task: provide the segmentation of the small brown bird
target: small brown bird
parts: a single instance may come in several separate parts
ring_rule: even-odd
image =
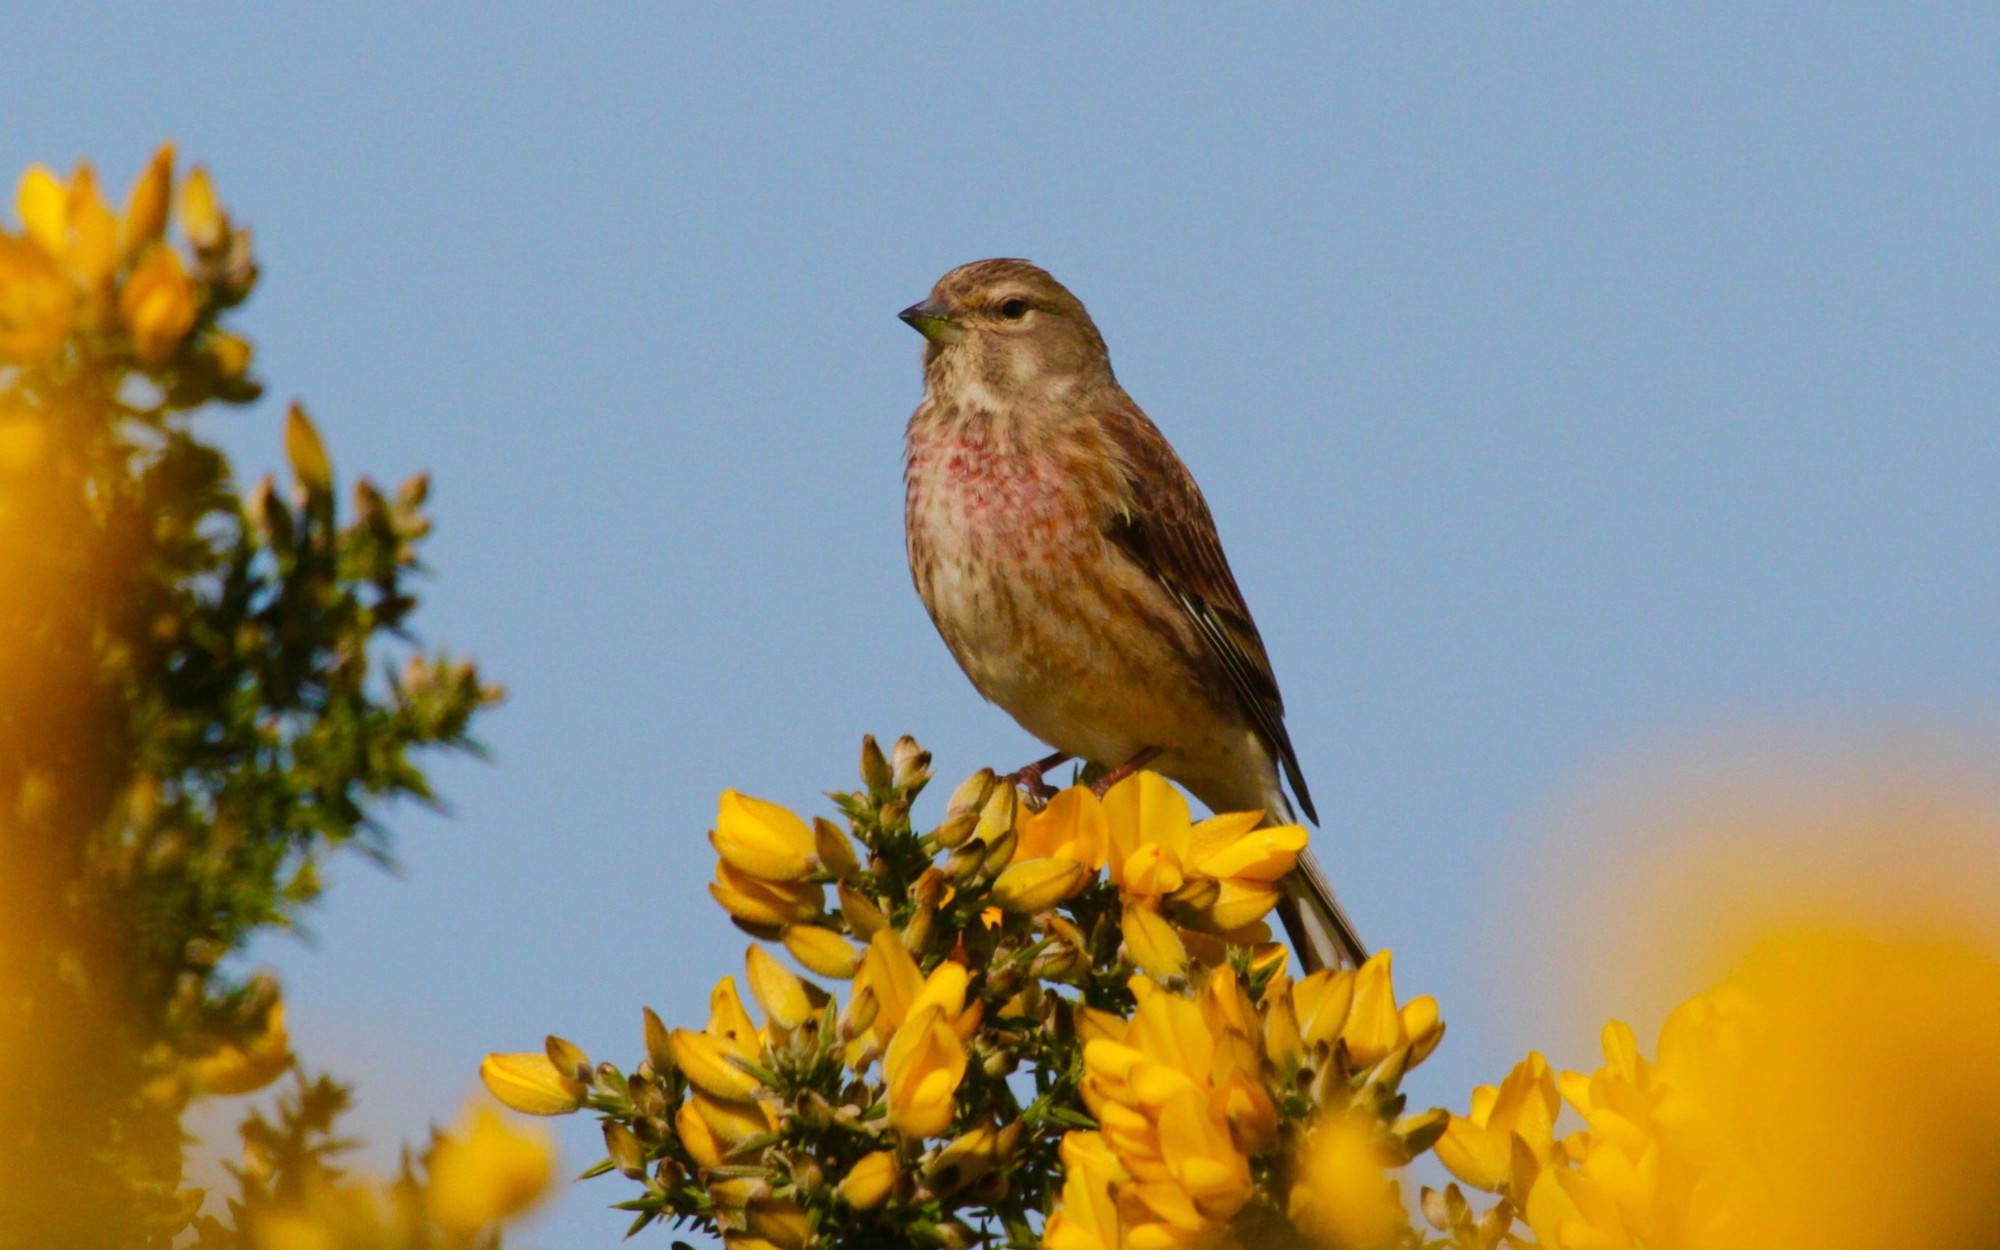
[[[1058,753],[1015,774],[1033,788],[1044,770],[1074,756],[1119,775],[1146,765],[1181,783],[1215,811],[1264,810],[1273,821],[1292,819],[1280,778],[1281,766],[1307,818],[1318,822],[1283,720],[1282,700],[1261,639],[1226,559],[1206,500],[1165,437],[1116,382],[1104,341],[1081,302],[1043,270],[1023,260],[993,258],[955,268],[901,318],[925,336],[925,392],[906,434],[906,540],[915,587],[946,644],[977,689]],[[1364,960],[1367,954],[1309,850],[1289,877],[1280,915],[1307,968]]]

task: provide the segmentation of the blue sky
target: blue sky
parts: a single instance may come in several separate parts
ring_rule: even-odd
[[[1326,823],[1316,841],[1367,936],[1396,950],[1402,987],[1438,994],[1453,1032],[1414,1094],[1453,1105],[1535,1043],[1580,1062],[1590,1041],[1525,1014],[1518,996],[1534,881],[1595,887],[1548,847],[1549,812],[1620,761],[1743,726],[1921,723],[1991,741],[1999,667],[2000,15],[1989,6],[1355,7],[1329,11],[1131,7],[349,6],[40,6],[12,15],[1,59],[0,164],[92,158],[120,189],[162,137],[213,168],[225,201],[258,232],[266,280],[243,317],[273,400],[214,426],[250,473],[278,461],[280,401],[305,398],[345,474],[433,471],[438,522],[426,635],[477,655],[513,696],[486,724],[495,762],[440,768],[453,817],[401,817],[401,878],[346,862],[309,946],[273,941],[256,954],[284,972],[301,1050],[361,1079],[364,1127],[385,1142],[455,1112],[484,1050],[530,1048],[550,1029],[628,1064],[640,1055],[639,1005],[688,1021],[745,943],[706,899],[715,793],[730,785],[804,809],[849,779],[860,733],[919,735],[949,777],[1040,753],[961,679],[910,591],[900,541],[900,428],[919,395],[918,340],[893,315],[959,261],[1008,254],[1040,261],[1089,303],[1125,383],[1200,477],[1285,686],[1292,732]],[[530,1241],[608,1246],[623,1226],[609,1179],[567,1192]],[[577,1167],[596,1157],[595,1127],[575,1121],[564,1138]]]

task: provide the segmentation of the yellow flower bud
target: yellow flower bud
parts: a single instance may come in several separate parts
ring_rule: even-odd
[[[209,175],[204,167],[195,166],[182,183],[180,199],[180,221],[189,241],[198,248],[209,248],[220,242],[225,222]]]
[[[1043,910],[1072,895],[1084,884],[1090,871],[1080,862],[1062,858],[1044,858],[1021,861],[1006,869],[992,885],[992,897],[1002,908],[1019,913],[1029,913]]]
[[[1371,1066],[1407,1041],[1394,998],[1390,951],[1384,950],[1371,957],[1356,973],[1353,1005],[1340,1034],[1357,1068]]]
[[[900,790],[909,791],[920,787],[930,779],[931,754],[919,746],[913,738],[905,734],[894,743],[891,753],[892,772],[894,785]]]
[[[1442,1040],[1445,1028],[1436,1000],[1431,995],[1423,995],[1404,1005],[1399,1013],[1402,1028],[1411,1048],[1410,1066],[1414,1067],[1430,1054]]]
[[[514,1110],[531,1115],[559,1115],[574,1112],[584,1105],[587,1090],[583,1084],[557,1070],[543,1052],[490,1054],[481,1063],[480,1076],[487,1089],[502,1103]]]
[[[169,143],[161,146],[135,182],[128,197],[123,226],[123,247],[128,255],[136,254],[143,246],[161,240],[166,223],[171,195],[175,148]]]
[[[852,1167],[836,1188],[837,1198],[856,1210],[871,1210],[881,1205],[892,1193],[901,1176],[901,1167],[894,1153],[886,1150],[878,1150],[862,1157]]]
[[[224,377],[231,378],[240,377],[248,368],[254,352],[249,341],[231,333],[217,333],[210,341],[210,347],[219,370]]]
[[[1355,972],[1351,969],[1317,971],[1293,986],[1292,995],[1298,1026],[1305,1043],[1310,1046],[1329,1044],[1339,1036],[1349,1016],[1354,994]]]
[[[872,735],[864,735],[860,759],[860,775],[870,794],[881,795],[892,789],[893,775],[889,761]]]
[[[861,954],[860,950],[841,935],[829,929],[813,925],[791,925],[782,930],[781,939],[788,952],[803,965],[816,974],[837,979],[846,979],[854,976]]]
[[[993,790],[982,809],[973,834],[975,839],[989,845],[995,845],[1003,835],[1013,830],[1018,806],[1018,794],[1012,783],[1002,783]]]
[[[759,946],[751,946],[746,953],[746,976],[751,992],[764,1012],[767,1022],[786,1031],[795,1029],[816,1015],[804,982]]]
[[[664,1077],[674,1071],[674,1062],[668,1043],[668,1030],[659,1016],[650,1008],[642,1008],[643,1028],[643,1037],[649,1065],[656,1075]]]
[[[753,1101],[736,1102],[717,1099],[698,1088],[690,1092],[688,1104],[692,1106],[723,1153],[728,1154],[746,1141],[769,1132],[775,1127],[775,1122],[763,1104]]]
[[[89,291],[105,287],[117,268],[119,259],[117,218],[104,201],[97,187],[93,170],[88,164],[80,164],[70,178],[67,213],[70,230],[68,257],[69,267]]]
[[[677,1029],[670,1032],[669,1046],[676,1063],[692,1084],[717,1098],[732,1101],[748,1101],[760,1087],[757,1079],[730,1062],[729,1053],[722,1042],[707,1034]]]
[[[68,335],[74,315],[74,297],[69,282],[49,254],[36,244],[0,233],[0,359],[36,361],[55,349]]]
[[[1135,965],[1156,979],[1165,980],[1185,975],[1188,959],[1185,945],[1170,923],[1155,910],[1133,903],[1123,908],[1122,928],[1127,954]]]
[[[764,1196],[751,1200],[745,1207],[747,1230],[752,1237],[758,1238],[780,1250],[802,1250],[810,1233],[810,1224],[806,1212],[792,1201]]]
[[[948,1193],[976,1182],[999,1162],[999,1134],[989,1125],[983,1125],[961,1135],[938,1152],[925,1169],[926,1177],[937,1191]]]
[[[646,1148],[633,1132],[621,1122],[614,1120],[604,1120],[602,1129],[608,1155],[619,1171],[629,1179],[644,1180],[646,1173]]]
[[[560,1073],[586,1083],[592,1078],[593,1066],[587,1054],[580,1046],[556,1035],[548,1035],[545,1039],[545,1053],[552,1066]]]
[[[982,769],[961,783],[954,791],[947,803],[946,814],[948,818],[965,813],[981,811],[986,804],[993,788],[996,784],[996,778],[991,769]]]
[[[319,433],[301,405],[294,401],[288,410],[285,429],[285,448],[295,479],[309,491],[323,494],[331,489],[333,478],[331,462]]]
[[[725,862],[744,874],[769,882],[794,882],[810,874],[814,870],[816,845],[812,830],[797,816],[782,806],[726,789],[719,799],[717,826],[709,838]]]
[[[193,286],[177,254],[161,245],[151,248],[127,280],[119,296],[119,314],[131,336],[134,352],[147,365],[160,365],[173,354],[193,324],[196,313],[196,300]],[[288,449],[290,444],[291,423],[288,418]]]
[[[815,852],[822,868],[837,879],[844,879],[858,872],[859,864],[849,836],[831,822],[821,817],[815,817],[812,825],[815,842]]]
[[[710,1001],[710,1017],[705,1030],[707,1035],[719,1041],[729,1053],[750,1061],[759,1060],[763,1051],[763,1038],[741,1002],[733,977],[724,976],[712,989]]]
[[[871,899],[844,880],[835,887],[842,916],[851,932],[865,943],[888,925],[888,919]]]
[[[487,1107],[473,1111],[470,1124],[445,1137],[431,1157],[425,1202],[433,1221],[452,1234],[468,1236],[518,1213],[539,1199],[553,1178],[555,1162],[554,1147],[545,1134],[514,1128]]]

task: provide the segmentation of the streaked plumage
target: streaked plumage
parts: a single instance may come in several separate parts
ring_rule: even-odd
[[[1045,272],[1022,260],[988,260],[956,268],[903,317],[926,334],[925,396],[909,423],[906,445],[906,534],[913,579],[940,634],[977,689],[1051,747],[1110,769],[1154,748],[1153,768],[1183,784],[1214,811],[1258,810],[1289,820],[1281,768],[1307,817],[1317,820],[1283,721],[1283,704],[1261,639],[1223,553],[1210,512],[1195,482],[1160,431],[1115,381],[1102,338],[1080,302]],[[1307,962],[1365,956],[1309,852],[1294,877],[1283,919]]]

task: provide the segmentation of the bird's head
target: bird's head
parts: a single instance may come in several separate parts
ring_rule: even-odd
[[[927,299],[898,314],[926,338],[926,375],[929,385],[979,385],[999,395],[1033,399],[1085,385],[1111,382],[1112,374],[1104,342],[1081,302],[1045,271],[1021,259],[991,259],[964,264],[941,277]]]

